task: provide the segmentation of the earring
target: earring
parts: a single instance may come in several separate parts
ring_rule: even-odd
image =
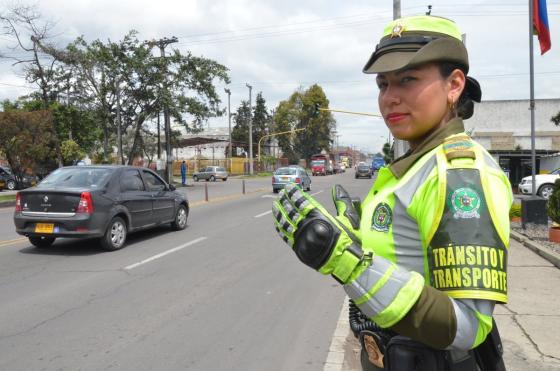
[[[452,98],[450,102],[448,102],[448,107],[451,112],[454,112],[455,110],[455,103],[453,99]]]

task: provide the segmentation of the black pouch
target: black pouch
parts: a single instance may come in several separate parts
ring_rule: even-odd
[[[389,342],[386,348],[384,360],[385,364],[385,370],[392,371],[448,371],[446,356],[446,351],[436,350],[406,337],[400,336],[394,336]]]
[[[503,348],[501,340],[494,318],[491,332],[487,336],[484,342],[481,343],[478,347],[474,349],[474,354],[478,365],[481,371],[505,371],[506,369],[502,358],[503,352]]]

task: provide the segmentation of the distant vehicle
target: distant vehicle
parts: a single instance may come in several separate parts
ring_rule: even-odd
[[[371,166],[372,172],[379,171],[379,169],[380,169],[385,166],[385,161],[383,157],[378,156],[373,158]]]
[[[371,169],[368,165],[364,163],[365,164],[359,164],[356,169],[355,172],[355,177],[356,179],[364,177],[371,179],[372,177]]]
[[[201,171],[193,173],[193,179],[196,183],[200,180],[213,181],[220,179],[227,182],[228,174],[225,168],[216,166],[209,166],[200,170]]]
[[[0,191],[2,191],[6,186],[6,182],[5,178],[1,175],[0,176]]]
[[[282,167],[277,169],[274,173],[272,177],[272,188],[274,193],[278,193],[286,184],[291,183],[295,183],[301,186],[305,191],[310,191],[311,179],[309,175],[305,169],[299,166],[291,166],[287,167]]]
[[[189,204],[185,195],[176,191],[174,185],[169,185],[154,172],[146,168],[104,165],[105,166],[75,166],[59,168],[44,179],[35,187],[17,192],[14,219],[17,234],[26,236],[33,245],[39,247],[49,247],[58,237],[83,238],[100,238],[101,246],[106,250],[118,250],[124,246],[128,233],[170,223],[174,230],[186,229],[189,210]]]
[[[312,175],[329,175],[334,173],[334,167],[333,162],[332,155],[328,154],[316,154],[311,156],[310,161],[311,159],[311,167]]]
[[[13,190],[26,188],[31,187],[37,184],[37,177],[33,175],[29,175],[27,174],[23,175],[22,179],[18,181],[16,177],[12,172],[10,168],[2,166],[0,166],[0,177],[4,178],[6,184],[5,188],[9,190]]]
[[[553,190],[553,185],[556,180],[560,178],[560,168],[555,170],[548,174],[535,174],[535,182],[537,194],[547,200],[552,194]],[[532,194],[532,176],[523,177],[518,187],[519,191],[524,194]]]

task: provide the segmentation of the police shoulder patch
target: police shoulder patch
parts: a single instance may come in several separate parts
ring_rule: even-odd
[[[389,205],[383,202],[378,204],[375,208],[372,216],[371,227],[373,229],[380,232],[385,232],[389,231],[389,228],[392,223],[392,211]]]
[[[476,157],[474,150],[474,145],[470,137],[466,135],[458,135],[447,138],[443,144],[443,149],[445,154],[448,161],[458,158],[468,158],[475,159]]]

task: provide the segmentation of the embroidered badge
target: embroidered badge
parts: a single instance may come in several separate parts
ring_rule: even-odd
[[[372,220],[371,228],[377,231],[382,232],[387,232],[392,222],[392,211],[388,204],[384,203],[379,203],[376,207],[373,213]]]
[[[463,219],[480,218],[479,209],[481,205],[481,201],[480,197],[476,191],[471,188],[466,187],[464,188],[460,188],[454,191],[451,196],[451,207],[454,213],[453,216],[456,219]]]

